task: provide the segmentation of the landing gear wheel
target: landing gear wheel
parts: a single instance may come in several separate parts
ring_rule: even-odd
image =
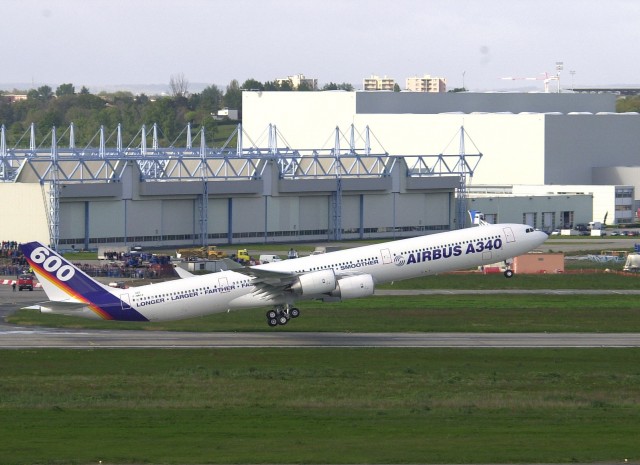
[[[504,276],[507,278],[512,278],[514,274],[513,270],[509,269],[508,269],[504,271]]]
[[[291,318],[296,318],[300,315],[300,311],[297,307],[292,307],[290,303],[285,305],[276,305],[273,309],[266,312],[267,323],[270,327],[274,327],[280,325],[282,326],[287,324]]]

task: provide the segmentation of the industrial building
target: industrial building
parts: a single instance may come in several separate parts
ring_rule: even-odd
[[[19,153],[6,149],[0,164],[5,182],[0,183],[0,194],[8,205],[22,205],[25,209],[9,208],[3,216],[2,236],[19,241],[39,240],[46,243],[56,237],[58,247],[66,249],[85,249],[107,244],[120,245],[168,246],[206,243],[227,244],[266,242],[319,241],[346,239],[408,237],[425,232],[449,230],[456,223],[457,207],[454,190],[460,186],[460,175],[424,176],[412,172],[404,157],[394,157],[387,154],[357,153],[349,147],[305,154],[297,151],[272,149],[262,152],[254,147],[224,152],[208,149],[204,143],[200,149],[97,149],[92,151],[53,147],[48,151]]]
[[[161,149],[145,141],[133,149],[82,149],[52,147],[35,151],[15,151],[3,143],[0,158],[0,192],[7,206],[19,205],[27,208],[5,208],[0,235],[8,240],[56,240],[61,248],[95,248],[103,244],[161,246],[209,243],[215,244],[310,241],[413,236],[424,232],[454,229],[464,224],[461,206],[481,210],[489,221],[526,223],[548,230],[573,224],[607,220],[607,224],[632,222],[637,205],[640,135],[640,115],[615,113],[615,96],[607,94],[424,93],[410,92],[243,92],[243,123],[236,151],[208,148],[203,134],[199,144],[190,140],[183,149]]]
[[[615,114],[615,94],[531,93],[444,93],[334,92],[309,94],[244,93],[243,106],[246,115],[242,125],[251,133],[273,123],[291,146],[302,144],[320,146],[332,143],[331,132],[336,125],[344,129],[352,124],[359,128],[368,127],[373,135],[374,151],[406,155],[452,153],[459,151],[483,153],[482,158],[469,181],[472,186],[502,186],[506,189],[516,185],[548,186],[530,190],[527,195],[546,195],[548,191],[574,193],[585,192],[588,185],[613,186],[609,189],[588,189],[589,194],[595,198],[593,210],[587,213],[577,209],[573,214],[556,211],[556,227],[560,226],[561,218],[571,215],[577,223],[603,221],[606,212],[608,224],[634,222],[638,201],[637,193],[640,184],[638,154],[640,147],[640,114]],[[468,137],[463,148],[459,140],[460,127]],[[500,221],[522,221],[521,214],[516,217],[502,217]],[[629,194],[633,200],[619,200]],[[545,210],[536,212],[542,218]]]

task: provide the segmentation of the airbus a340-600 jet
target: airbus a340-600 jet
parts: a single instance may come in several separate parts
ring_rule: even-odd
[[[38,242],[23,243],[21,249],[50,300],[31,307],[45,312],[109,320],[144,321],[163,321],[189,318],[233,310],[263,306],[272,308],[267,311],[267,323],[271,326],[283,325],[301,314],[295,303],[302,300],[338,301],[372,295],[377,284],[462,269],[503,261],[528,252],[542,244],[547,239],[547,234],[523,224],[483,224],[475,227],[405,239],[219,272],[124,289],[108,287],[93,279],[52,250]],[[509,278],[514,272],[507,268],[505,275]]]

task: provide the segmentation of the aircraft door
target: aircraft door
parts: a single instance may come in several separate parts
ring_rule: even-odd
[[[127,293],[120,295],[120,299],[122,308],[122,310],[130,310],[131,308],[129,296],[129,294]]]
[[[505,235],[506,243],[515,242],[515,236],[512,229],[509,227],[508,227],[503,228],[503,230]]]
[[[389,249],[381,249],[380,253],[381,253],[382,260],[383,264],[388,264],[392,263],[391,254]]]
[[[231,289],[229,285],[228,284],[228,280],[225,276],[224,278],[219,278],[219,292],[230,292]]]

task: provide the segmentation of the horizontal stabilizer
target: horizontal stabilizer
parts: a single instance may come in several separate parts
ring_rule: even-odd
[[[181,279],[188,278],[195,276],[194,274],[184,269],[179,266],[175,266],[174,268],[176,272]]]
[[[24,309],[40,310],[44,308],[56,311],[80,311],[87,307],[86,303],[71,301],[44,301],[46,302],[41,302],[25,307],[21,307]]]

